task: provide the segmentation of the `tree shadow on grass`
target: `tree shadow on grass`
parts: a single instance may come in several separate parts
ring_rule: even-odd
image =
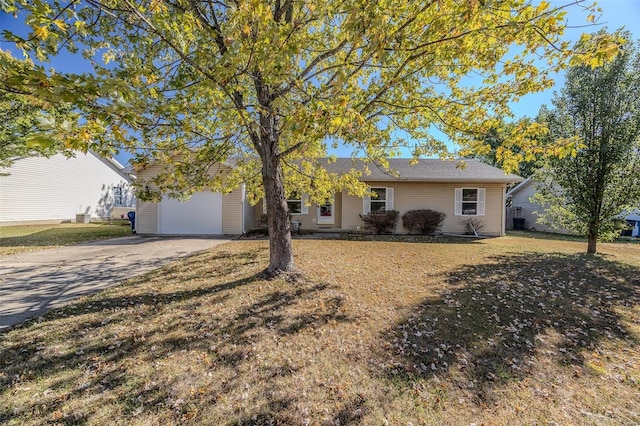
[[[213,256],[208,252],[203,252],[184,259],[183,257],[190,254],[189,250],[175,248],[172,256],[139,256],[133,252],[132,258],[125,261],[116,251],[109,251],[109,255],[105,257],[101,256],[99,262],[91,257],[70,261],[63,256],[40,264],[29,261],[4,268],[0,266],[0,275],[4,274],[0,284],[0,333],[29,318],[36,318],[51,310],[62,306],[81,297],[90,295],[128,280],[131,285],[141,281],[137,278],[130,279],[137,274],[143,276],[142,280],[170,281],[188,282],[195,279],[226,278],[235,276],[242,270],[253,267],[265,249],[259,249],[238,253],[229,253],[221,249]],[[133,238],[137,245],[144,241],[140,238]],[[150,275],[142,275],[148,271]]]
[[[0,403],[0,423],[7,421],[22,422],[37,418],[56,423],[77,424],[97,421],[93,416],[106,404],[118,406],[114,410],[126,418],[138,418],[142,424],[146,415],[152,423],[178,423],[189,419],[200,409],[243,392],[245,383],[236,379],[237,370],[253,369],[258,346],[264,339],[273,339],[323,327],[329,321],[351,321],[342,311],[343,300],[333,287],[323,283],[288,284],[267,282],[261,279],[261,265],[266,252],[259,250],[241,253],[202,254],[129,281],[124,285],[48,313],[40,321],[29,321],[10,330],[0,346]],[[277,393],[277,381],[287,375],[294,374],[300,366],[281,360],[255,372],[253,387],[262,389],[255,398],[255,405],[232,413],[240,424],[267,423],[296,402],[295,398]],[[181,282],[176,286],[166,285],[176,280]]]
[[[640,269],[584,255],[548,254],[527,253],[510,256],[494,257],[491,263],[460,268],[446,277],[450,287],[440,297],[426,300],[414,308],[408,317],[383,336],[390,349],[385,370],[391,379],[410,382],[418,378],[446,374],[461,387],[474,389],[478,403],[490,403],[493,389],[512,380],[518,380],[530,375],[535,361],[534,352],[543,345],[553,350],[547,352],[558,364],[582,366],[585,350],[592,350],[604,340],[620,339],[632,345],[638,345],[638,338],[632,335],[617,310],[637,306],[640,302]]]
[[[361,233],[362,234],[342,234],[335,238],[327,238],[348,241],[373,242],[390,242],[407,243],[430,244],[476,244],[488,239],[497,238],[489,236],[457,235],[448,234],[444,235],[397,234],[385,234],[381,235]]]

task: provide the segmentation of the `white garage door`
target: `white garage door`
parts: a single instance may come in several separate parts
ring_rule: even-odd
[[[164,197],[159,206],[159,234],[200,234],[205,235],[222,234],[222,193],[205,191],[194,194],[190,199],[184,202],[172,198]]]

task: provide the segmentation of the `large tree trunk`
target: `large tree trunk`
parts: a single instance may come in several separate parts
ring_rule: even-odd
[[[267,209],[270,244],[270,262],[266,272],[267,276],[272,278],[285,273],[290,273],[294,271],[294,263],[290,227],[289,212],[284,185],[280,147],[279,120],[277,111],[273,109],[274,96],[269,88],[265,86],[260,73],[256,70],[254,78],[256,93],[260,106],[259,118],[260,122],[259,141],[256,145],[261,157],[263,184]]]
[[[587,254],[595,254],[596,252],[597,241],[599,233],[599,224],[596,220],[592,220],[589,225],[587,232],[588,241]]]
[[[596,237],[589,235],[588,240],[587,254],[594,254],[596,253],[596,249],[597,241]]]
[[[279,159],[275,158],[265,159],[263,166],[263,178],[267,207],[269,231],[270,243],[270,263],[266,273],[270,276],[275,276],[285,272],[290,272],[294,270],[294,265],[288,206],[287,205],[282,172]]]

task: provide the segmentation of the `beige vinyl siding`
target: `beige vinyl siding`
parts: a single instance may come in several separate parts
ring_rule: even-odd
[[[394,207],[401,215],[410,210],[419,209],[432,209],[447,214],[441,230],[446,233],[461,233],[465,231],[464,221],[469,218],[477,218],[484,226],[482,233],[486,235],[504,235],[504,197],[505,185],[501,183],[481,183],[467,182],[449,183],[427,182],[366,182],[371,187],[394,188]],[[331,225],[314,223],[318,216],[318,207],[315,203],[308,206],[308,214],[293,214],[291,219],[301,222],[302,230],[342,230],[353,231],[362,226],[361,216],[363,208],[363,199],[344,193],[338,193],[335,198],[334,207],[335,222]],[[247,206],[242,187],[223,197],[222,225],[224,234],[237,234],[257,227],[263,213],[262,201],[253,207]],[[484,188],[486,192],[485,216],[454,216],[455,188]],[[140,220],[147,223],[140,223],[139,233],[152,228],[157,232],[157,209],[154,213],[145,204],[141,204]],[[138,174],[142,180],[156,173],[160,169],[152,167]],[[396,233],[406,233],[400,218],[396,229]],[[245,221],[244,231],[242,227],[243,217]],[[215,170],[224,172],[224,168]]]
[[[244,207],[243,211],[244,215],[244,226],[243,233],[255,228],[256,228],[258,222],[262,211],[262,208],[260,204],[252,206],[244,195],[243,197],[243,201]]]
[[[228,194],[224,194],[222,197],[222,230],[223,234],[243,234],[242,226],[243,214],[242,210],[243,206],[243,188],[240,187]]]
[[[136,174],[140,182],[144,182],[150,189],[154,190],[158,188],[150,181],[155,177],[162,172],[165,167],[159,164],[153,164],[141,169],[136,169]],[[220,173],[223,174],[229,169],[225,166],[220,164],[215,164],[209,169],[209,173],[212,177]]]
[[[363,199],[346,193],[342,195],[342,207],[341,211],[342,221],[342,229],[352,231],[354,231],[362,226],[362,221],[359,215],[363,213]]]
[[[139,234],[156,234],[159,232],[158,219],[158,203],[146,202],[138,201],[136,209],[136,232]],[[142,170],[137,170],[136,174],[140,182],[146,182],[145,185],[151,190],[156,190],[158,187],[151,182],[148,182],[161,171],[163,168],[157,165],[153,165]]]
[[[243,233],[243,204],[245,203],[244,196],[244,184],[230,193],[222,195],[222,230],[223,234],[239,234]],[[158,225],[158,203],[138,203],[137,220],[136,226],[138,233],[145,234],[153,234],[159,232]],[[150,180],[160,173],[163,169],[163,165],[152,165],[142,170],[138,171],[138,177],[141,182],[145,182],[153,190],[157,189]],[[216,164],[209,170],[212,176],[220,173],[224,174],[228,168],[220,164]],[[248,212],[252,214],[253,209]],[[248,213],[245,212],[245,219]]]
[[[297,221],[301,223],[301,229],[309,230],[312,229],[317,229],[317,225],[313,223],[313,219],[316,218],[317,213],[317,206],[312,203],[307,205],[306,210],[309,212],[305,214],[291,214],[291,221]],[[306,197],[303,197],[303,203],[304,203]]]
[[[253,226],[249,228],[248,229],[248,230],[256,228],[261,225],[262,215],[263,217],[265,207],[264,206],[264,200],[261,200],[254,206],[253,211]]]
[[[465,182],[458,183],[384,182],[366,182],[371,187],[385,187],[394,189],[394,204],[393,209],[399,211],[400,217],[396,229],[396,233],[405,233],[409,232],[402,226],[401,216],[409,210],[428,209],[439,211],[447,214],[441,230],[446,233],[461,233],[465,231],[464,221],[471,217],[478,219],[484,226],[482,233],[486,235],[503,235],[504,211],[504,205],[503,196],[505,188],[504,184],[488,184]],[[454,200],[455,188],[486,188],[485,216],[454,216]],[[361,198],[346,195],[343,197],[342,216],[343,229],[352,230],[363,224],[360,217],[363,207]]]
[[[136,232],[139,234],[156,234],[158,231],[158,203],[150,203],[138,201],[136,209]]]
[[[334,213],[334,221],[335,219],[334,225],[330,225],[335,228],[340,229],[342,228],[342,217],[341,213],[342,209],[342,193],[336,193],[335,197],[333,215]],[[317,209],[316,212],[317,214]]]
[[[342,204],[343,194],[337,193],[334,199],[334,224],[317,224],[318,214],[318,205],[314,203],[310,203],[307,208],[309,213],[303,214],[292,214],[291,220],[300,222],[302,230],[342,230]],[[263,200],[255,206],[255,210],[253,214],[254,223],[247,229],[255,228],[258,224],[263,213]],[[316,223],[313,222],[315,218]]]
[[[334,224],[322,224],[314,223],[315,219],[317,223],[318,215],[318,205],[312,202],[308,207],[308,214],[292,214],[292,220],[301,222],[301,229],[306,230],[328,230],[341,229],[342,220],[341,219],[342,193],[337,193],[334,198],[333,212],[334,216]]]
[[[464,222],[471,217],[480,221],[484,226],[482,233],[486,235],[503,235],[503,214],[504,209],[503,196],[505,188],[503,184],[470,183],[405,183],[394,185],[395,191],[394,209],[400,212],[400,216],[409,210],[422,209],[430,209],[445,213],[446,217],[441,228],[444,233],[465,233],[465,228]],[[455,188],[486,188],[485,211],[485,216],[454,216],[455,198]],[[398,234],[408,232],[403,226],[400,218],[397,229]]]
[[[49,158],[35,157],[19,159],[9,168],[0,170],[5,176],[0,176],[0,222],[14,222],[47,221],[58,222],[66,220],[75,220],[75,215],[80,213],[89,214],[93,218],[109,218],[114,204],[113,186],[123,187],[123,206],[133,207],[135,203],[128,178],[115,170],[113,165],[90,152],[86,154],[77,151],[74,157],[68,158],[60,153]]]

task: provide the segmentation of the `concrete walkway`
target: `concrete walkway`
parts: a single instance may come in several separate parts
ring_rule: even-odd
[[[97,292],[133,277],[156,269],[163,265],[178,259],[229,241],[229,238],[167,237],[149,237],[131,236],[8,256],[0,257],[0,333],[5,329],[28,318],[38,316],[51,309],[59,307],[78,297]]]

